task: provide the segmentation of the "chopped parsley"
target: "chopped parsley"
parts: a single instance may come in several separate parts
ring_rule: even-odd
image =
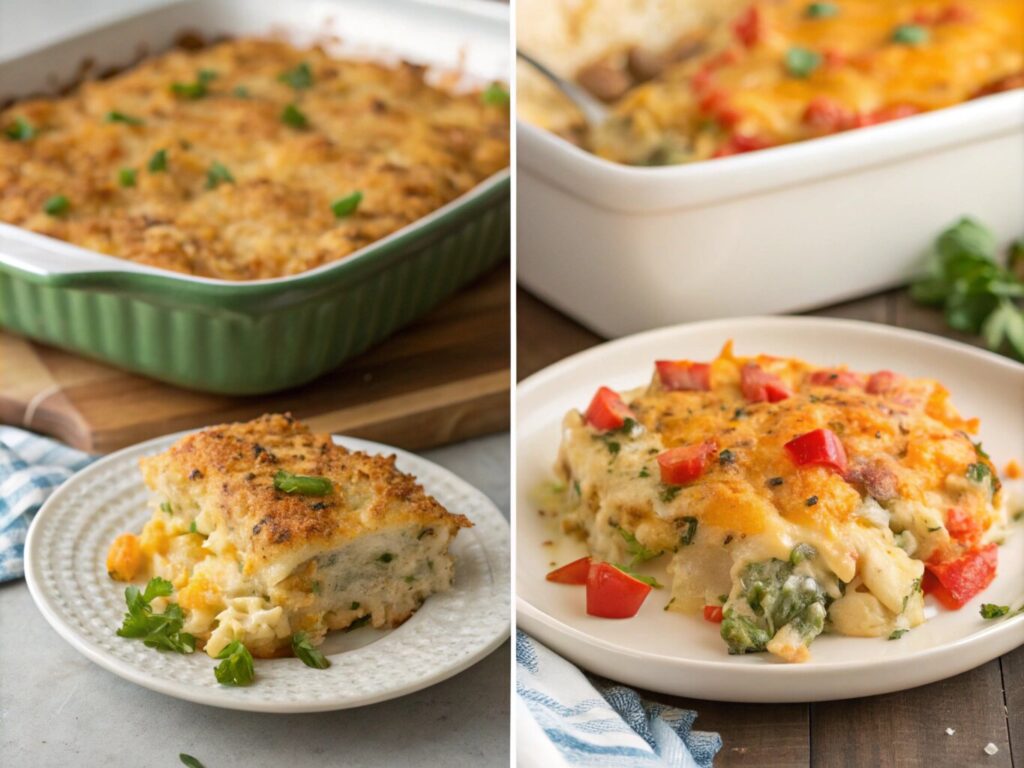
[[[333,489],[333,485],[329,479],[317,476],[305,476],[293,474],[284,470],[279,470],[274,477],[274,485],[275,489],[284,493],[305,495],[322,496],[330,493]]]
[[[887,638],[889,641],[898,640],[910,630],[906,629],[895,629]]]
[[[356,212],[363,198],[363,193],[360,191],[355,191],[347,196],[334,201],[331,206],[332,212],[336,218],[344,218]]]
[[[681,491],[682,487],[678,485],[664,485],[659,495],[660,500],[665,503],[671,502],[678,494]]]
[[[984,482],[986,478],[990,478],[992,473],[987,464],[980,462],[970,464],[966,471],[966,476],[972,483],[980,484]]]
[[[508,90],[500,83],[494,82],[481,92],[481,100],[485,105],[500,106],[508,105],[510,101],[510,95]]]
[[[635,535],[620,527],[616,528],[624,540],[626,545],[626,551],[631,557],[631,561],[623,570],[629,570],[638,564],[652,559],[659,556],[662,552],[656,552],[647,548],[639,542]]]
[[[832,2],[812,2],[807,5],[804,12],[806,17],[816,19],[825,18],[829,18],[837,16],[839,12],[838,6]]]
[[[647,478],[651,475],[646,465],[640,469],[638,476],[640,478]]]
[[[297,129],[304,129],[308,127],[309,123],[307,117],[299,109],[295,104],[288,104],[283,110],[281,116],[281,121],[285,124]]]
[[[13,141],[28,141],[35,137],[36,131],[34,127],[23,117],[17,117],[4,131],[4,135],[9,139]]]
[[[1001,605],[986,603],[981,606],[980,611],[981,617],[988,620],[1003,617],[1010,613],[1010,607],[1006,605]]]
[[[106,116],[106,122],[111,123],[121,123],[133,126],[139,126],[144,124],[143,120],[139,118],[127,115],[118,111],[109,111]]]
[[[792,47],[787,52],[785,56],[785,67],[787,71],[791,76],[799,78],[808,78],[815,70],[819,68],[822,62],[822,56],[818,53],[809,49],[798,47]]]
[[[44,202],[43,211],[49,215],[57,217],[66,214],[70,209],[70,201],[65,195],[56,195],[49,198]]]
[[[160,149],[152,155],[148,163],[148,170],[153,173],[159,172],[163,172],[167,170],[167,153],[166,149]]]
[[[183,611],[177,603],[171,603],[163,613],[155,614],[150,603],[156,598],[170,596],[173,590],[171,582],[156,576],[150,580],[143,591],[133,584],[125,589],[125,599],[128,609],[124,617],[122,625],[115,633],[120,637],[142,639],[145,645],[163,651],[171,651],[187,654],[195,651],[195,637],[188,633],[181,631],[184,623]]]
[[[627,566],[612,563],[613,567],[625,573],[631,577],[653,588],[662,588],[663,586],[655,577],[644,575],[637,573]]]
[[[118,179],[121,187],[132,187],[136,186],[137,171],[132,168],[120,168]]]
[[[359,609],[361,604],[357,601],[353,601],[350,606],[350,610],[357,610]]]
[[[293,69],[285,71],[278,76],[278,80],[288,85],[297,90],[310,88],[313,84],[313,74],[308,62],[302,62]]]
[[[311,592],[314,594],[321,594],[322,588],[320,581],[313,581],[311,584]]]
[[[684,516],[676,521],[676,527],[682,528],[685,523],[685,530],[681,533],[680,542],[683,545],[689,545],[693,543],[698,529],[698,521],[696,517],[688,516]]]
[[[915,45],[927,42],[929,38],[929,32],[925,27],[915,24],[901,24],[894,28],[892,35],[892,41],[896,43],[908,45]]]
[[[188,529],[190,533],[198,533],[195,519],[193,519],[190,524]]]
[[[160,510],[169,515],[173,515],[173,510],[171,504],[167,501],[161,502]]]
[[[199,760],[192,756],[185,753],[180,753],[179,758],[182,763],[189,768],[206,768]]]
[[[171,84],[171,92],[175,95],[188,100],[198,100],[208,95],[208,84],[217,77],[217,73],[208,69],[202,69],[197,72],[196,79],[193,83],[186,83],[176,82]]]
[[[975,449],[976,454],[979,458],[986,459],[990,459],[990,456],[984,451],[983,446],[981,442],[972,443]]]
[[[376,559],[381,562],[386,564],[391,562],[394,558],[393,553],[385,552]]]
[[[291,641],[293,653],[307,666],[318,669],[325,669],[332,665],[330,661],[324,656],[322,652],[311,644],[305,632],[298,632],[292,636]]]
[[[206,189],[214,189],[222,183],[234,183],[235,179],[227,168],[222,164],[215,161],[211,165],[207,172],[206,185]]]
[[[742,408],[736,408],[733,414],[732,420],[738,420],[746,417],[747,413],[745,409],[741,407]]]
[[[347,626],[344,631],[348,632],[362,627],[368,624],[371,619],[371,615],[368,614],[356,619]]]
[[[251,684],[254,678],[253,657],[247,648],[239,640],[233,640],[215,657],[222,662],[215,669],[215,676],[218,682],[224,685],[235,686],[245,686]]]
[[[735,462],[735,456],[733,452],[729,449],[725,449],[719,453],[718,460],[720,465],[724,465],[731,464]]]

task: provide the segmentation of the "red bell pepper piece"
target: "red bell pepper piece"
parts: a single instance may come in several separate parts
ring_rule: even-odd
[[[977,542],[982,532],[981,525],[975,518],[958,508],[954,507],[949,509],[946,516],[946,527],[949,534],[952,538],[963,544],[973,544]]]
[[[762,27],[760,11],[756,4],[753,4],[738,16],[733,25],[733,30],[738,40],[747,48],[752,48],[760,41],[762,33]]]
[[[745,398],[751,402],[778,402],[789,397],[793,394],[779,377],[764,370],[754,363],[746,363],[741,370],[741,390]]]
[[[650,585],[636,579],[608,563],[591,563],[586,583],[586,610],[589,615],[605,618],[631,618],[637,613],[651,589]]]
[[[721,623],[723,620],[723,610],[722,606],[705,605],[703,609],[703,615],[705,620],[715,623]]]
[[[902,383],[904,379],[901,375],[889,370],[883,370],[872,374],[868,380],[866,391],[871,394],[883,394],[896,388]]]
[[[576,585],[582,585],[586,583],[591,561],[590,557],[583,557],[549,572],[546,576],[546,580],[557,583]]]
[[[587,422],[597,429],[607,431],[621,428],[624,424],[626,418],[633,418],[633,413],[618,394],[609,388],[602,386],[597,392],[588,407],[585,415]]]
[[[813,372],[808,379],[810,384],[817,386],[826,386],[841,389],[853,389],[862,386],[862,377],[855,373],[843,370],[833,370],[824,369]]]
[[[697,479],[704,473],[710,458],[717,453],[717,445],[715,441],[706,441],[699,444],[678,447],[666,450],[657,456],[662,482],[671,485],[682,485]]]
[[[711,390],[710,375],[710,365],[705,363],[695,363],[684,361],[670,361],[658,360],[655,364],[662,386],[668,391],[707,391]]]
[[[959,558],[939,563],[925,563],[926,573],[921,585],[926,593],[933,594],[945,607],[955,610],[964,606],[968,601],[990,585],[996,575],[998,555],[995,543],[973,550]]]
[[[855,117],[852,112],[839,103],[825,96],[815,96],[808,104],[803,115],[803,123],[817,133],[826,134],[834,133],[849,129],[854,125]]]
[[[836,434],[828,429],[817,429],[800,436],[786,443],[784,447],[797,466],[814,465],[830,467],[841,474],[845,474],[847,469],[847,457],[842,443]]]

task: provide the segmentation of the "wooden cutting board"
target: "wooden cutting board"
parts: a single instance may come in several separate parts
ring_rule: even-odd
[[[230,397],[180,389],[0,331],[0,421],[53,436],[79,449],[103,453],[168,433],[228,421],[245,420],[267,412],[290,411],[314,429],[373,439],[413,451],[509,428],[510,388],[510,282],[507,262],[375,348],[305,386],[264,396]]]

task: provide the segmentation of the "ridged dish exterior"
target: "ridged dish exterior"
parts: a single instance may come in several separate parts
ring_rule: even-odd
[[[320,272],[264,285],[209,285],[178,277],[119,272],[40,277],[0,263],[0,325],[7,330],[179,386],[229,395],[263,394],[302,384],[337,366],[416,319],[509,254],[509,184],[506,178],[433,222]]]

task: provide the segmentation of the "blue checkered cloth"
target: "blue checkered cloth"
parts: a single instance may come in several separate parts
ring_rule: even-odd
[[[722,745],[719,734],[692,730],[698,713],[645,700],[635,691],[625,686],[587,675],[519,629],[516,637],[517,739],[517,762],[524,768],[555,768],[580,765],[592,768],[709,768]]]
[[[0,583],[24,577],[24,545],[29,526],[35,514],[54,490],[72,475],[92,462],[96,457],[27,431],[0,425]]]

